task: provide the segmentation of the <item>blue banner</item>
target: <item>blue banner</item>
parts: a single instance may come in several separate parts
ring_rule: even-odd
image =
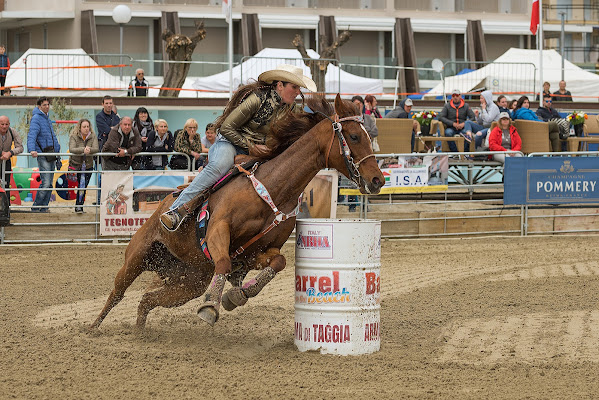
[[[595,157],[507,157],[504,168],[504,205],[519,204],[555,204],[578,203],[599,203],[599,158]]]

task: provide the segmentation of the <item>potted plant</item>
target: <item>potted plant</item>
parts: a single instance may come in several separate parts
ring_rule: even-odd
[[[581,111],[575,111],[571,114],[569,114],[567,118],[570,123],[573,127],[574,129],[575,135],[579,137],[584,135],[583,130],[583,125],[586,119],[588,119],[588,115],[585,113]]]
[[[420,125],[421,134],[425,136],[431,136],[430,130],[430,126],[432,121],[437,115],[436,111],[432,111],[423,111],[415,114],[411,117],[416,120]]]

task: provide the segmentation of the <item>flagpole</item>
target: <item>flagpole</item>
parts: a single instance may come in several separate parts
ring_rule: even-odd
[[[229,98],[233,97],[232,96],[233,90],[233,70],[232,72],[233,64],[233,32],[232,9],[232,4],[233,0],[229,0],[228,11],[228,24],[229,22],[228,31],[228,46],[229,80]]]
[[[543,25],[542,0],[539,0],[539,31],[538,35],[539,41],[539,82],[539,97],[540,105],[544,104],[543,103]]]

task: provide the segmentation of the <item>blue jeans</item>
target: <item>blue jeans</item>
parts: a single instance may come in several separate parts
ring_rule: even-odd
[[[445,129],[445,136],[448,137],[452,137],[456,135],[464,132],[464,130],[457,130],[453,127],[449,127]],[[458,152],[457,146],[456,145],[454,141],[449,141],[448,143],[450,150],[450,152]],[[468,151],[469,147],[468,142],[464,142],[464,151]]]
[[[245,150],[235,146],[225,138],[219,135],[216,141],[209,149],[208,156],[209,161],[199,174],[197,175],[189,186],[183,190],[170,207],[171,210],[178,208],[192,199],[206,189],[210,188],[228,172],[234,164],[234,159],[237,154],[248,154]]]
[[[40,188],[43,189],[48,188],[52,188],[53,179],[55,167],[55,162],[48,162],[44,156],[40,155],[37,158],[37,159],[41,180]],[[52,190],[45,190],[43,191],[37,191],[35,200],[33,204],[33,207],[45,206],[39,209],[46,209],[50,201],[51,195]]]
[[[471,120],[466,120],[465,123],[463,130],[464,133],[467,132],[475,133],[484,129],[484,127]]]
[[[476,133],[481,133],[481,135],[474,134],[475,143],[476,147],[477,148],[481,147],[489,131],[489,128],[485,128]]]

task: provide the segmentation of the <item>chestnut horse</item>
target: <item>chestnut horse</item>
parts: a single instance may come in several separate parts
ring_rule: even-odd
[[[160,225],[159,216],[168,209],[173,200],[173,195],[167,196],[158,208],[133,237],[126,250],[124,265],[117,274],[114,288],[100,314],[90,327],[97,328],[109,312],[123,297],[126,290],[143,271],[155,271],[162,282],[145,292],[138,307],[137,326],[144,327],[149,312],[157,306],[168,307],[180,306],[206,292],[198,316],[212,325],[217,321],[221,302],[225,309],[231,310],[255,296],[285,265],[286,261],[279,251],[294,229],[295,215],[282,214],[296,209],[299,195],[322,168],[335,168],[357,184],[362,192],[376,194],[384,184],[384,178],[373,155],[369,137],[363,126],[361,115],[352,103],[343,100],[337,95],[333,107],[323,99],[308,99],[309,107],[320,108],[317,113],[289,114],[271,127],[273,136],[280,139],[279,155],[260,165],[254,175],[267,189],[274,204],[270,205],[259,196],[252,183],[244,174],[239,175],[210,196],[208,206],[210,218],[205,239],[212,259],[208,259],[196,244],[195,221],[187,219],[177,231],[169,232]],[[243,279],[250,269],[261,270],[256,277],[243,284]],[[229,280],[234,286],[223,295],[225,279]],[[274,223],[280,223],[262,236],[257,236]],[[241,254],[233,252],[245,246]]]

